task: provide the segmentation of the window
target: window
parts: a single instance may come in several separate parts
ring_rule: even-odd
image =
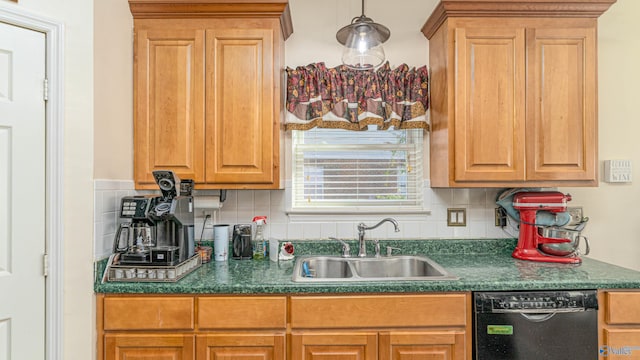
[[[292,201],[293,210],[315,210],[319,212],[334,210],[362,211],[407,212],[422,210],[423,190],[423,169],[422,153],[423,129],[357,132],[335,129],[314,128],[308,131],[293,131]]]

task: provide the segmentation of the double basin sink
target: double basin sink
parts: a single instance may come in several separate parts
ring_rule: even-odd
[[[307,256],[297,259],[294,269],[293,282],[339,282],[409,280],[457,280],[458,278],[450,274],[438,264],[429,258],[421,256],[403,255],[397,256],[370,258],[346,258],[334,256]]]

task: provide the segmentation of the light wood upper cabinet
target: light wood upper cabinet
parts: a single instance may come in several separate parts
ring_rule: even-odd
[[[527,180],[542,181],[575,181],[596,182],[597,146],[596,140],[597,126],[597,103],[596,30],[595,25],[591,27],[575,28],[566,28],[547,26],[527,30],[528,75],[527,90],[527,138],[525,142],[527,149]]]
[[[524,29],[514,28],[468,28],[460,27],[454,29],[458,66],[455,82],[455,97],[454,160],[456,181],[480,181],[491,179],[502,181],[525,180],[525,153],[524,149],[525,131],[525,42]]]
[[[152,172],[159,169],[173,170],[181,179],[194,179],[196,189],[280,189],[283,169],[280,163],[281,155],[282,78],[284,62],[284,41],[292,32],[287,0],[259,0],[254,2],[214,0],[197,1],[179,0],[170,3],[154,0],[129,0],[134,20],[134,176],[137,189],[157,189]]]
[[[134,142],[135,176],[137,185],[157,187],[152,174],[153,171],[164,169],[172,170],[182,178],[188,178],[201,183],[204,179],[204,104],[205,88],[204,69],[205,30],[173,30],[163,29],[159,23],[158,28],[142,29],[135,32],[134,91]]]
[[[274,32],[270,29],[216,29],[207,31],[207,99],[206,103],[214,105],[206,108],[206,183],[273,184],[276,180],[279,155],[279,143],[274,142],[279,138],[274,133],[279,123],[275,118],[280,115],[274,111],[274,95],[273,86],[276,81],[273,66],[274,53],[273,44]]]
[[[422,30],[429,39],[431,75],[431,185],[435,187],[514,187],[537,186],[597,186],[597,113],[596,18],[616,0],[607,0],[595,4],[591,1],[530,3],[501,0],[490,2],[442,0]]]

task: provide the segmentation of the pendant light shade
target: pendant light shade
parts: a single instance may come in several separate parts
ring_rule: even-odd
[[[345,47],[342,56],[342,61],[344,65],[357,70],[363,70],[372,69],[382,64],[385,59],[385,55],[382,44],[390,38],[390,30],[383,25],[376,23],[370,18],[364,15],[364,0],[362,0],[362,15],[358,17],[353,18],[350,24],[340,29],[336,34],[337,41]]]

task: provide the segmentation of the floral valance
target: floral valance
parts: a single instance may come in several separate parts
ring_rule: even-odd
[[[427,111],[429,106],[428,99],[428,72],[426,66],[411,68],[404,64],[392,70],[387,62],[377,69],[364,71],[350,69],[344,65],[333,68],[326,68],[323,62],[299,67],[295,69],[287,68],[287,97],[286,102],[287,112],[285,124],[287,130],[308,130],[315,127],[355,130],[366,130],[369,125],[377,125],[379,129],[387,129],[392,126],[396,129],[421,128],[428,131]]]

